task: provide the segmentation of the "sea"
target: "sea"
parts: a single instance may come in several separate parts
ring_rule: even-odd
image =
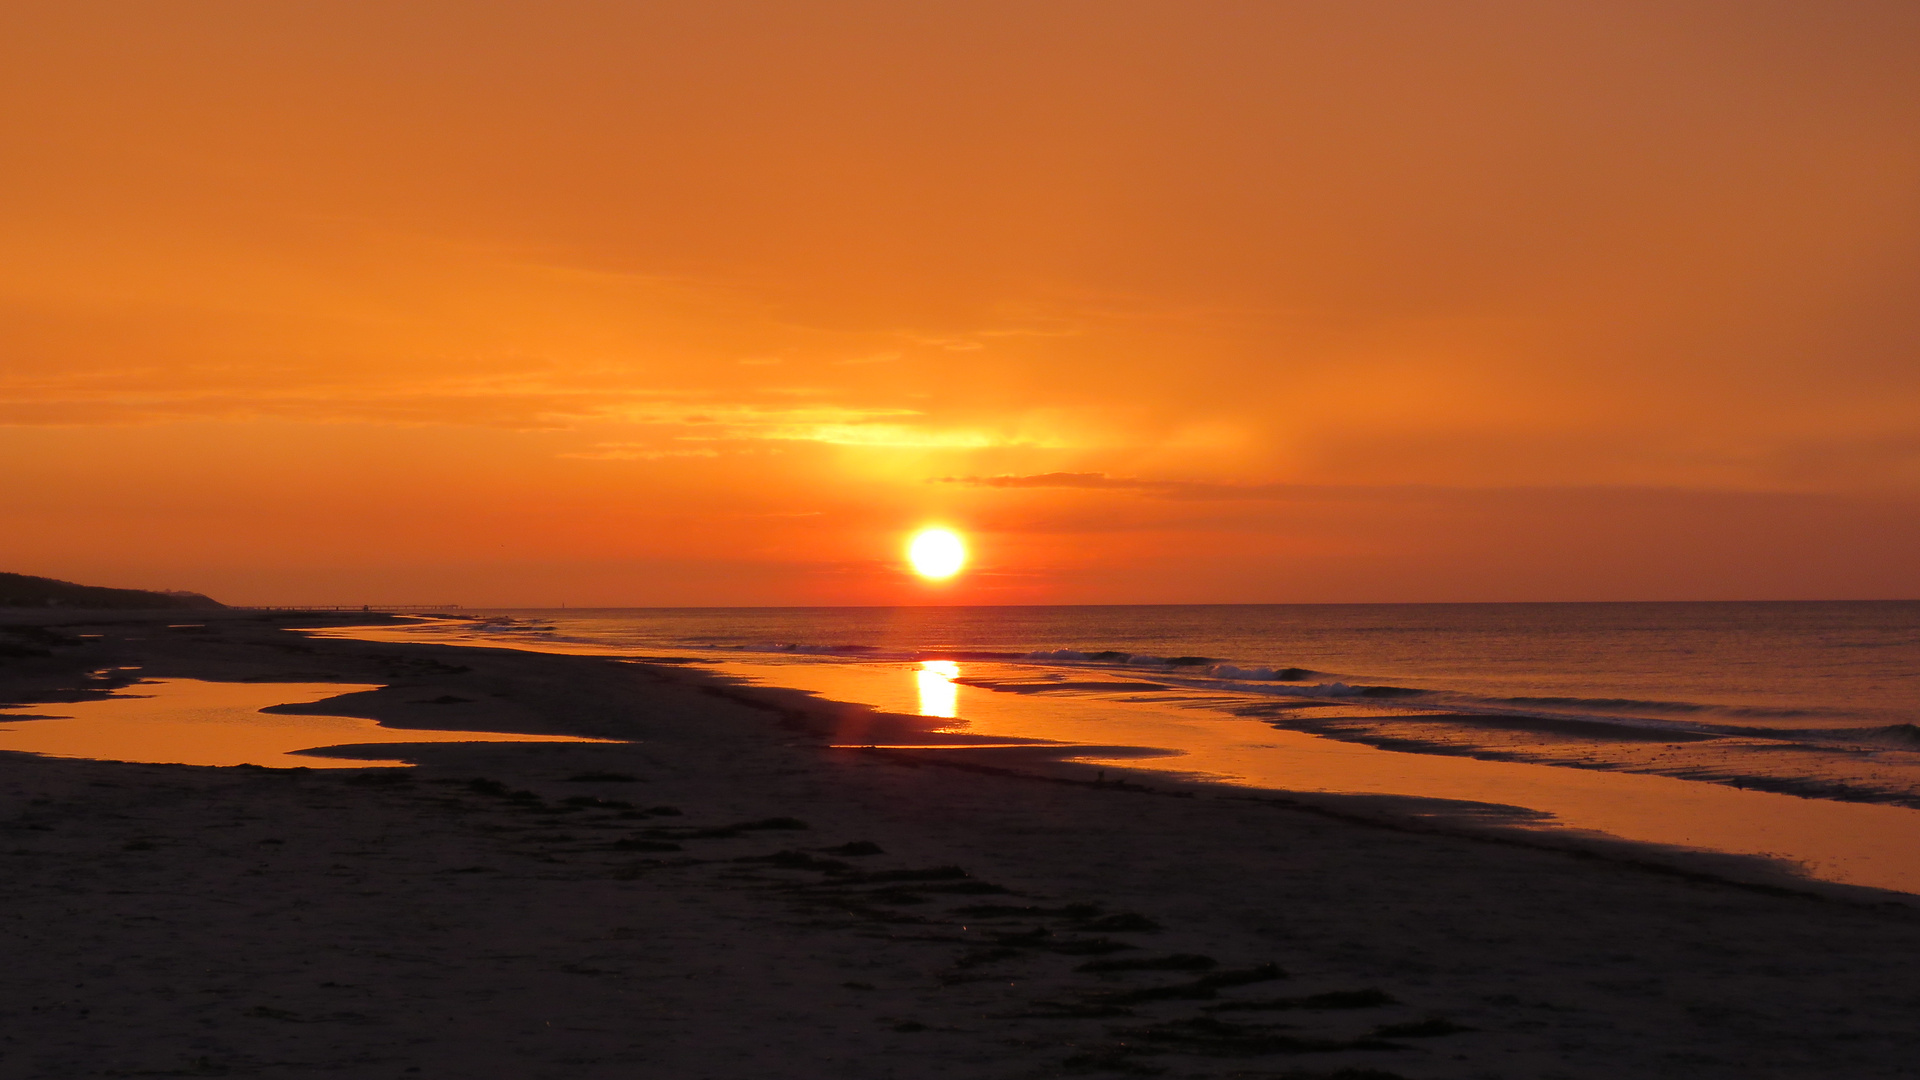
[[[857,660],[957,659],[1039,663],[1051,660],[1275,683],[1272,672],[1301,671],[1291,684],[1387,686],[1453,705],[1619,720],[1682,719],[1709,727],[1881,728],[1920,725],[1920,601],[1880,602],[1590,603],[968,607],[573,609],[481,613],[491,633],[626,648],[824,655]]]
[[[1171,777],[1229,788],[1401,801],[1414,812],[1756,859],[1806,877],[1920,894],[1920,601],[569,609],[464,611],[396,631],[341,632],[687,663],[737,679],[920,716],[979,745],[1056,746],[1060,756],[1135,777]]]

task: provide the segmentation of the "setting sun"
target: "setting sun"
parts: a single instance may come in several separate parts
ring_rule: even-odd
[[[967,554],[964,543],[956,533],[946,529],[933,528],[923,530],[915,535],[908,546],[908,560],[917,574],[930,579],[946,579],[957,573],[965,563]]]
[[[34,922],[8,941],[0,1029],[0,1080],[295,1060],[491,1061],[494,1073],[768,1080],[765,1060],[840,1062],[861,1077],[1147,1072],[1341,1078],[1552,1076],[1920,1080],[1920,546],[1920,0],[967,0],[187,0],[0,0],[0,780],[5,908]],[[453,1019],[376,991],[465,1004]]]

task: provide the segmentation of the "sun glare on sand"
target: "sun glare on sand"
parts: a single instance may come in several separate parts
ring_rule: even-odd
[[[908,547],[908,559],[916,573],[926,578],[938,580],[951,577],[961,569],[966,559],[966,549],[960,537],[951,530],[930,527],[915,534]]]

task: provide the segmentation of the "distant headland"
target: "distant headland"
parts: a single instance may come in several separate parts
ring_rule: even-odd
[[[0,572],[0,608],[41,608],[58,607],[119,610],[158,609],[217,609],[227,606],[200,593],[185,591],[154,591],[87,586],[48,578]]]

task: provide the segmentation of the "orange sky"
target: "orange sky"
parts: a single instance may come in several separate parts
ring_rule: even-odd
[[[1920,5],[1898,2],[1047,2],[278,2],[15,0],[0,23],[0,568],[118,586],[192,588],[252,603],[656,604],[1198,602],[1915,597],[1920,581]],[[919,585],[899,563],[904,533],[934,520],[969,534],[977,562],[953,585]]]

